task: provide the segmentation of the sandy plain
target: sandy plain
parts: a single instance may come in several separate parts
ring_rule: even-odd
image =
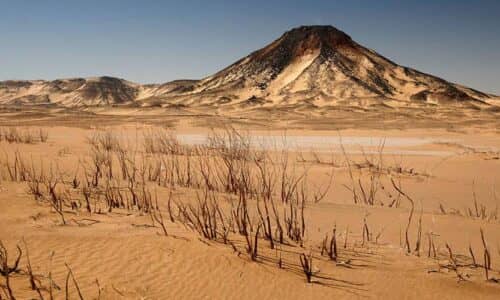
[[[35,138],[32,143],[0,141],[0,239],[8,252],[8,265],[12,266],[17,256],[16,244],[23,250],[18,270],[10,274],[10,285],[16,299],[41,298],[50,299],[51,288],[55,299],[79,299],[79,289],[84,299],[321,299],[327,298],[446,299],[497,299],[500,294],[500,218],[497,211],[500,201],[500,139],[495,117],[489,122],[477,122],[472,126],[459,118],[454,122],[376,122],[376,116],[332,124],[304,119],[289,121],[252,120],[179,112],[166,116],[126,113],[117,109],[105,115],[92,112],[34,110],[30,111],[3,110],[0,124],[4,137],[13,127],[21,134],[31,132]],[[182,203],[199,213],[198,196],[203,202],[205,193],[212,194],[224,216],[214,218],[222,231],[220,221],[239,220],[233,213],[243,194],[221,185],[208,192],[200,169],[210,166],[209,177],[227,178],[226,165],[217,156],[235,150],[245,154],[231,160],[241,171],[245,160],[250,166],[253,192],[248,191],[251,248],[257,231],[257,254],[253,258],[245,236],[238,228],[227,231],[227,242],[219,232],[212,239],[202,235],[198,226],[181,215]],[[276,220],[270,218],[274,250],[256,209],[264,201],[256,195],[263,185],[255,174],[257,153],[265,152],[274,167],[275,185],[271,198],[278,207],[278,217],[285,225],[292,214],[285,213],[290,205],[281,196],[283,160],[286,155],[288,183],[300,182],[291,194],[294,212],[300,215],[303,202],[304,226],[289,225],[301,236],[295,240],[286,233],[283,243],[278,242]],[[99,137],[106,137],[119,144],[129,153],[129,166],[138,172],[135,189],[146,189],[152,198],[149,209],[121,203],[109,209],[106,193],[116,187],[129,202],[128,181],[121,173],[118,149],[108,148],[114,170],[113,178],[108,178],[104,161],[98,183],[92,187],[90,213],[84,201],[85,174],[92,179],[93,146],[99,148]],[[145,139],[159,133],[181,142],[180,149],[204,147],[204,154],[147,150]],[[29,187],[37,173],[49,183],[52,172],[60,198],[60,207],[54,206],[46,183],[40,182],[41,195],[37,198]],[[169,162],[180,157],[179,169],[193,174],[193,183],[186,183],[185,179],[167,179],[170,164],[161,164],[162,157]],[[9,168],[16,166],[16,158],[25,163],[27,178],[12,178]],[[312,283],[308,283],[300,258],[312,258]],[[165,179],[140,177],[141,169],[150,174],[158,162]],[[334,260],[329,253],[333,228],[336,228],[336,254]],[[240,135],[240,145],[226,142],[233,131],[233,127]],[[35,288],[30,287],[27,249],[35,280]],[[221,134],[216,147],[205,140],[215,132]],[[7,284],[2,276],[0,296],[8,299]],[[40,131],[49,135],[45,143],[36,139]],[[486,279],[485,248],[491,260]],[[185,171],[188,156],[192,156],[191,171]],[[173,209],[167,208],[169,196],[176,203]],[[169,234],[165,235],[159,220],[160,216]],[[211,161],[202,167],[203,154]],[[321,247],[327,234],[327,250]],[[173,211],[174,223],[169,217],[169,210]],[[481,229],[487,246],[482,245]],[[243,141],[251,140],[247,149]],[[142,168],[146,161],[150,169]]]

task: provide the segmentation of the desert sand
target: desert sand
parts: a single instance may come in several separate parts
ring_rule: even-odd
[[[17,256],[16,244],[23,250],[17,271],[10,273],[9,284],[16,299],[37,298],[37,289],[45,299],[65,297],[91,299],[266,299],[377,298],[496,299],[500,293],[500,220],[498,215],[500,160],[500,138],[495,129],[467,128],[451,131],[444,129],[360,129],[320,130],[313,128],[283,130],[251,125],[220,126],[212,129],[198,125],[194,117],[166,118],[156,125],[115,119],[107,124],[105,117],[88,122],[73,120],[48,122],[24,113],[23,119],[5,116],[2,129],[1,154],[0,239],[8,252],[8,266],[12,266]],[[276,205],[283,228],[292,214],[286,212],[291,204],[298,217],[289,227],[299,235],[285,233],[281,243],[273,213],[269,213],[274,244],[272,249],[265,222],[261,222],[256,206],[264,207],[262,176],[251,172],[253,191],[235,191],[214,182],[211,191],[201,175],[207,166],[217,167],[208,173],[211,180],[227,171],[227,165],[217,159],[232,152],[232,163],[256,170],[255,158],[263,153],[273,186],[269,200]],[[224,217],[213,214],[218,227],[213,235],[205,236],[195,221],[189,220],[180,212],[188,206],[201,216],[199,202],[211,207],[212,198]],[[258,248],[255,254],[234,222],[240,218],[233,215],[242,196],[247,197],[250,246]],[[120,150],[129,155],[128,170],[136,169],[137,176],[134,189],[141,204],[130,204],[132,195],[119,163]],[[187,183],[184,176],[168,178],[170,162],[177,161],[180,172],[187,172],[186,157],[191,157],[192,183]],[[96,186],[93,182],[95,152],[111,157],[114,174],[110,178],[104,157],[98,164],[101,169]],[[113,188],[121,190],[126,203],[109,204]],[[283,184],[298,183],[285,202],[281,193]],[[301,256],[312,260],[310,284],[301,262]],[[159,147],[160,136],[180,144]],[[35,283],[31,289],[27,257],[28,252]],[[5,276],[1,281],[2,297],[8,298]],[[281,178],[284,156],[288,165],[286,179]],[[487,278],[485,267],[485,248],[490,258]],[[335,227],[336,250],[333,254],[331,239]],[[85,201],[84,190],[89,190],[90,212]],[[48,186],[57,182],[54,200]],[[40,182],[38,197],[34,192],[33,182]],[[19,135],[19,141],[7,141],[10,135]],[[410,225],[409,220],[412,200],[414,208]],[[303,204],[304,227],[300,224]],[[195,154],[187,149],[203,148]],[[484,234],[486,249],[481,238],[481,229]],[[401,192],[392,187],[391,178]],[[157,167],[160,179],[154,177]]]

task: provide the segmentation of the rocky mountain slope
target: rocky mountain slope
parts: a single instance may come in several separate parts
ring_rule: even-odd
[[[47,104],[54,103],[69,107],[90,105],[103,105],[127,103],[135,101],[138,95],[138,90],[140,86],[120,79],[109,77],[100,77],[98,78],[89,78],[85,79],[81,78],[49,81],[38,80],[34,81],[5,81],[0,83],[0,102],[10,104]]]
[[[142,85],[115,78],[106,77],[83,79],[69,79],[50,81],[8,81],[0,82],[0,104],[43,104],[54,103],[68,107],[102,105],[131,105],[146,106],[157,105],[161,106],[176,105],[214,105],[222,107],[263,106],[301,106],[305,105],[317,107],[376,101],[380,102],[417,105],[474,103],[486,104],[493,96],[399,65],[352,40],[350,36],[331,26],[303,26],[289,31],[267,46],[254,52],[215,74],[201,80],[180,80],[158,85]]]

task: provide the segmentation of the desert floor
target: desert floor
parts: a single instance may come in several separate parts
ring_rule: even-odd
[[[258,124],[230,122],[242,136],[249,137],[251,151],[264,151],[271,157],[288,157],[290,183],[296,179],[301,182],[291,197],[303,198],[305,227],[297,242],[286,236],[283,245],[276,242],[272,250],[262,228],[258,237],[258,254],[252,260],[243,234],[230,231],[226,244],[217,233],[214,239],[204,237],[193,225],[177,216],[179,210],[174,209],[174,223],[167,215],[167,199],[196,206],[197,197],[203,198],[206,189],[201,185],[159,183],[162,179],[143,179],[155,209],[118,206],[109,211],[106,201],[106,185],[127,186],[122,180],[115,148],[106,152],[113,156],[114,178],[106,183],[101,179],[91,197],[91,212],[86,211],[83,196],[86,173],[91,173],[93,155],[91,137],[110,136],[120,142],[127,151],[134,149],[133,169],[148,161],[153,169],[158,155],[143,150],[145,135],[164,131],[177,135],[178,141],[189,146],[203,145],[212,132],[208,126],[211,120],[182,116],[160,119],[152,125],[139,119],[129,120],[70,115],[57,120],[35,114],[18,117],[14,112],[4,113],[1,124],[4,135],[14,126],[19,134],[38,134],[40,129],[48,134],[47,141],[17,142],[0,141],[0,239],[8,252],[8,265],[12,266],[17,256],[16,244],[23,251],[17,271],[10,274],[10,285],[17,299],[38,298],[36,288],[48,300],[51,288],[55,299],[64,299],[67,291],[71,299],[79,299],[78,287],[84,299],[266,299],[383,298],[498,299],[500,295],[500,220],[500,136],[494,126],[488,128],[459,126],[453,127],[398,129],[397,125],[372,129],[367,126],[325,130],[326,126],[301,128],[297,124],[287,131],[285,122],[274,128]],[[35,175],[57,182],[64,225],[45,184],[41,182],[41,196],[37,197],[30,191]],[[230,216],[239,196],[220,189],[213,194],[226,216]],[[327,249],[334,228],[336,228],[337,254],[335,261],[322,251],[322,241],[328,234]],[[300,259],[302,254],[313,256],[312,283],[308,283]],[[255,207],[257,200],[249,199],[252,243],[259,219]],[[287,206],[276,192],[275,199],[284,222]],[[8,298],[5,276],[0,279],[0,298]],[[35,279],[35,289],[31,289],[26,250]],[[14,168],[27,170],[28,176],[11,176]],[[209,178],[226,166],[221,163],[208,171]],[[192,162],[192,172],[198,177],[200,161]],[[486,280],[485,251],[491,262]],[[164,235],[159,215],[164,221],[168,234]],[[282,181],[276,176],[276,191]],[[168,172],[167,164],[158,171]],[[414,207],[410,224],[411,201]],[[74,277],[67,277],[71,268]],[[483,230],[486,249],[481,238]]]

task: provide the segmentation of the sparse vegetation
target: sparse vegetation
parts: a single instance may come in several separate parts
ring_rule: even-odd
[[[404,176],[428,176],[417,172],[413,168],[409,169],[403,168],[401,161],[397,162],[392,166],[385,166],[384,156],[385,140],[381,140],[375,151],[371,154],[367,154],[364,149],[361,149],[363,159],[362,162],[353,161],[348,155],[342,143],[340,145],[345,161],[350,181],[350,185],[344,183],[344,187],[352,193],[352,197],[354,204],[362,204],[370,206],[378,205],[383,206],[398,208],[400,207],[402,194],[397,190],[401,188],[401,178]],[[398,185],[392,184],[397,177]],[[363,173],[365,169],[367,174]],[[393,190],[389,189],[393,186]]]
[[[49,135],[47,130],[41,128],[37,129],[30,128],[8,127],[0,127],[0,142],[5,141],[10,144],[27,144],[46,143],[48,139]]]
[[[472,188],[472,192],[471,205],[462,210],[458,209],[451,208],[447,208],[442,204],[439,205],[440,212],[444,215],[452,215],[463,216],[468,218],[480,220],[484,220],[490,222],[494,222],[499,221],[498,209],[498,202],[495,189],[493,189],[492,195],[495,206],[494,208],[488,207],[484,204],[479,202],[477,198],[475,187],[475,183],[473,181]]]
[[[9,258],[9,252],[1,240],[0,243],[0,275],[5,284],[0,284],[0,299],[10,299],[8,300],[22,299],[16,295],[12,283],[12,275],[15,274],[17,280],[16,287],[20,286],[19,282],[29,282],[29,287],[33,294],[29,299],[56,299],[57,291],[63,291],[52,279],[52,273],[50,270],[47,276],[40,274],[35,274],[33,266],[30,257],[27,243],[23,240],[25,252],[22,251],[21,247],[17,244],[17,254],[14,259]],[[64,299],[70,299],[70,295],[75,293],[80,300],[85,299],[73,271],[69,265],[65,263],[67,271],[65,283],[64,294]],[[20,263],[24,256],[26,260],[26,269],[23,269]],[[99,294],[100,295],[101,290],[98,284]],[[22,295],[26,295],[25,290]],[[73,287],[69,286],[71,282]]]

